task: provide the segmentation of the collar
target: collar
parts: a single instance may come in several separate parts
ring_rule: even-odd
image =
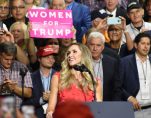
[[[117,17],[116,16],[117,7],[111,12],[106,9],[106,13],[109,14],[113,15],[113,17]]]
[[[10,69],[6,69],[3,67],[4,66],[0,64],[0,68],[4,71],[7,72],[9,72]]]
[[[135,53],[136,61],[138,61],[142,62],[142,60],[138,57],[137,53]],[[148,60],[149,60],[149,56],[147,54],[147,58],[145,62]]]
[[[43,77],[47,78],[51,76],[52,70],[51,68],[49,74],[47,77],[43,75],[42,71],[40,69],[40,74],[42,77],[43,79]]]
[[[102,62],[103,57],[102,53],[100,57],[98,60],[94,60],[93,58],[93,62],[95,63],[100,63],[101,60]]]
[[[15,67],[15,63],[14,65],[15,61],[13,61],[10,68],[9,69],[5,69],[2,64],[0,64],[0,68],[8,72],[8,71],[13,69]]]
[[[136,29],[131,21],[130,25],[132,29]],[[145,26],[145,23],[143,19],[143,23],[141,27]]]
[[[67,6],[66,5],[66,10],[71,10],[73,6],[74,1],[72,2]]]

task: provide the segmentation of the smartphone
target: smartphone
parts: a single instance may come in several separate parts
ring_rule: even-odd
[[[121,24],[121,19],[118,17],[108,17],[107,19],[107,23],[108,25],[112,25]]]
[[[0,95],[0,118],[16,118],[16,109],[15,104],[16,104],[15,100],[15,96],[13,95]]]

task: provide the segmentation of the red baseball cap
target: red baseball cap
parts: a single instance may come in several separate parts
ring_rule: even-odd
[[[54,54],[54,52],[52,46],[48,45],[43,47],[42,47],[38,50],[37,55],[37,56],[41,57],[46,56],[53,54]]]

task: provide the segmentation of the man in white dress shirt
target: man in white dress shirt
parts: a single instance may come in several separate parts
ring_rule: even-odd
[[[136,118],[150,118],[151,116],[151,57],[149,57],[149,52],[151,45],[151,38],[148,34],[144,33],[141,33],[137,35],[134,41],[134,45],[136,49],[136,53],[132,55],[130,55],[121,59],[120,66],[120,76],[123,81],[123,100],[131,102],[133,105],[135,110],[137,110],[135,113]]]

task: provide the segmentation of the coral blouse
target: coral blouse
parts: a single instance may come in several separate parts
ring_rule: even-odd
[[[68,88],[66,88],[62,90],[59,90],[58,97],[58,103],[63,102],[69,101],[70,100],[74,100],[82,102],[92,102],[94,99],[94,92],[91,90],[86,91],[88,92],[84,92],[81,88],[80,89],[77,85],[73,84]],[[58,74],[60,80],[60,73],[55,73]]]

